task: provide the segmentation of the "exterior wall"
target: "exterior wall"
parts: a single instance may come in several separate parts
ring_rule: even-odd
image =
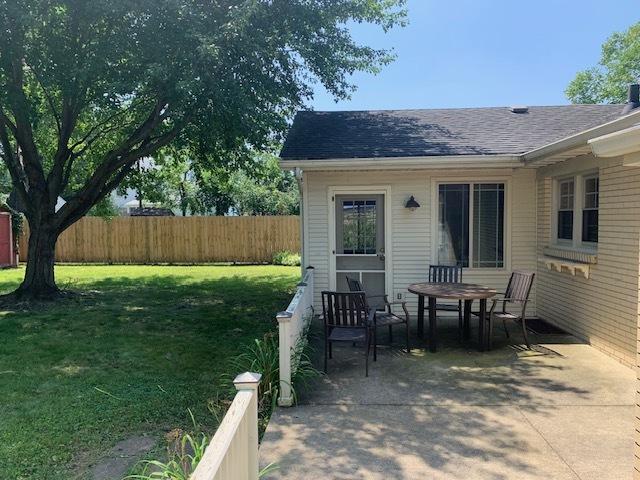
[[[596,159],[590,156],[584,156],[540,169],[537,176],[538,206],[538,281],[537,310],[540,317],[550,321],[628,365],[635,365],[637,347],[639,275],[640,203],[640,169],[622,166],[622,159]],[[553,177],[576,173],[598,167],[600,178],[599,214],[599,241],[597,249],[597,264],[591,266],[588,280],[578,273],[574,276],[566,272],[549,271],[545,266],[543,248],[553,243],[551,226],[553,208],[552,191]]]
[[[304,246],[305,264],[315,267],[315,302],[317,310],[321,308],[320,292],[329,288],[330,253],[329,248],[329,186],[390,186],[391,217],[392,243],[387,242],[387,255],[391,248],[392,274],[392,293],[405,295],[412,312],[416,312],[417,298],[406,291],[409,284],[425,280],[429,264],[436,263],[432,253],[435,239],[432,235],[434,218],[433,203],[436,199],[434,188],[436,180],[475,181],[507,180],[505,240],[507,262],[504,269],[465,269],[464,281],[484,284],[504,291],[512,269],[536,270],[536,214],[535,171],[526,169],[510,170],[485,170],[462,171],[411,170],[318,172],[314,171],[304,173]],[[403,206],[412,194],[422,207],[412,212]],[[529,314],[535,315],[535,300]],[[532,299],[536,296],[534,287]]]

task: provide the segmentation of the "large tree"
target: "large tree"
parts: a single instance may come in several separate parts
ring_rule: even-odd
[[[598,65],[578,73],[568,86],[565,92],[571,103],[624,103],[627,99],[627,89],[629,84],[637,82],[640,76],[640,23],[636,23],[624,32],[617,32],[611,35],[602,46],[601,58]]]
[[[404,0],[0,0],[0,154],[10,173],[14,190],[24,206],[31,232],[25,277],[15,296],[52,296],[58,293],[54,275],[54,250],[57,237],[120,184],[139,160],[171,144],[197,151],[199,158],[226,159],[243,150],[264,148],[283,132],[291,115],[311,98],[315,82],[319,82],[337,98],[347,97],[352,90],[350,75],[357,71],[374,72],[392,58],[389,52],[358,44],[349,33],[349,22],[369,22],[387,29],[405,21]],[[59,211],[54,210],[59,195],[67,201]]]

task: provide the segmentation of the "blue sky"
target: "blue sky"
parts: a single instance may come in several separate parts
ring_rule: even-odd
[[[357,25],[353,29],[354,36],[358,41],[380,48],[393,48],[398,59],[376,76],[359,74],[353,80],[359,87],[350,100],[337,103],[322,88],[318,88],[312,107],[317,110],[349,110],[403,108],[447,108],[452,107],[567,104],[564,88],[578,71],[596,64],[599,58],[601,45],[612,32],[624,30],[640,19],[637,0],[408,0],[410,25],[384,34],[379,28]]]

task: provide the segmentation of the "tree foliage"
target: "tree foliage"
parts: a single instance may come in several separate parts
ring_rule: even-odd
[[[566,95],[572,103],[624,103],[627,99],[627,88],[630,83],[637,82],[640,77],[640,22],[623,32],[617,32],[610,36],[602,46],[601,58],[598,65],[578,73],[565,90]]]
[[[358,44],[349,32],[348,22],[368,22],[387,29],[405,21],[404,0],[0,0],[0,154],[10,173],[14,190],[25,208],[31,231],[27,272],[20,291],[57,291],[53,273],[53,251],[57,237],[120,184],[140,160],[171,145],[197,152],[197,159],[210,165],[229,163],[246,155],[246,151],[266,149],[281,137],[293,112],[307,104],[318,81],[337,98],[345,98],[354,90],[349,77],[356,71],[375,72],[393,58],[388,51]],[[67,200],[57,213],[54,208],[59,195]]]

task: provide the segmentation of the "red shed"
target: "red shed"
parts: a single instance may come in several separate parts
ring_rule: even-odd
[[[12,232],[11,215],[12,214],[0,207],[0,267],[16,266],[16,256],[14,252],[14,242]]]

